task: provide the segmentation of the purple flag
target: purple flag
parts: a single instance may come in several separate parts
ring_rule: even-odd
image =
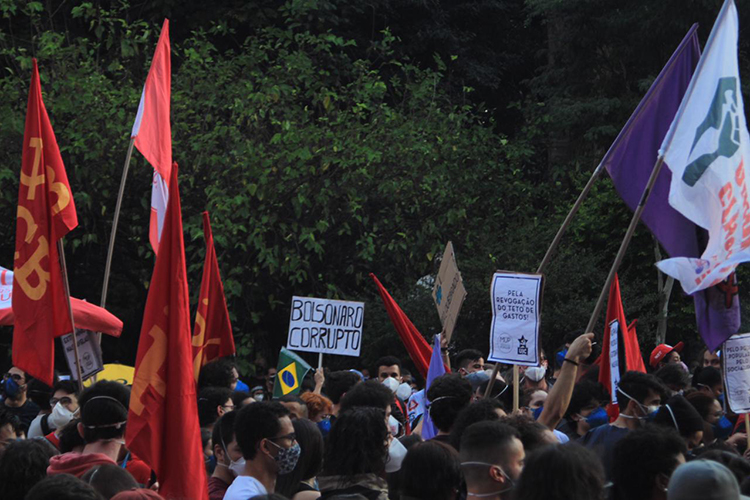
[[[422,436],[423,440],[427,440],[431,439],[437,435],[438,430],[433,423],[430,416],[429,407],[430,403],[427,399],[427,392],[433,382],[436,378],[445,374],[445,367],[441,355],[441,337],[438,333],[435,337],[434,345],[430,361],[424,393],[425,394],[426,408],[422,429]]]
[[[659,148],[672,122],[691,79],[700,56],[696,23],[690,29],[654,82],[602,160],[598,168],[606,168],[619,194],[631,210],[635,210],[640,200],[657,158]],[[642,215],[642,220],[662,245],[670,257],[699,257],[702,252],[699,236],[703,230],[671,207],[668,202],[671,179],[671,171],[667,168],[662,168]],[[698,330],[709,349],[714,350],[727,338],[738,331],[740,323],[736,279],[733,275],[726,282],[705,291],[693,293]]]

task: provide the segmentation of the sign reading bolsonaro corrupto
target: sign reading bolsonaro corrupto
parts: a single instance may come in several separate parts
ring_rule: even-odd
[[[491,328],[489,361],[516,365],[539,366],[540,301],[543,277],[537,274],[524,274],[500,271],[493,275],[491,286],[491,293],[493,316]]]
[[[364,303],[316,298],[308,298],[293,296],[292,301],[287,346],[289,350],[353,356],[359,356],[361,351],[364,312]]]

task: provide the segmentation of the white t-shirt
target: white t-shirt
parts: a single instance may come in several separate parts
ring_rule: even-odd
[[[224,500],[247,500],[255,496],[267,494],[267,491],[263,485],[255,478],[251,476],[237,476],[234,480],[225,493]]]

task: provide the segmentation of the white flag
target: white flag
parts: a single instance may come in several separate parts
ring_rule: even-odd
[[[693,222],[709,231],[708,245],[700,259],[680,257],[661,261],[656,265],[665,273],[679,280],[685,293],[690,293],[708,288],[725,279],[739,263],[750,260],[750,203],[747,185],[747,162],[750,158],[750,137],[747,130],[738,69],[738,15],[733,0],[727,0],[722,7],[685,96],[660,149],[660,154],[672,172],[669,200],[670,205]]]

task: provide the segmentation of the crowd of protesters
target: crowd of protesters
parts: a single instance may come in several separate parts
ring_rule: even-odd
[[[300,382],[301,392],[273,399],[276,369],[270,368],[249,386],[243,382],[230,359],[213,361],[201,369],[196,392],[210,500],[289,499],[452,500],[456,499],[581,500],[644,500],[739,499],[750,492],[750,451],[743,418],[729,412],[724,401],[720,353],[703,352],[690,369],[681,358],[682,344],[657,346],[648,358],[649,372],[623,372],[614,396],[599,381],[599,368],[591,334],[575,335],[549,359],[542,353],[541,367],[520,367],[520,406],[515,412],[511,371],[500,371],[492,383],[493,370],[480,351],[469,349],[443,359],[453,371],[435,379],[425,391],[395,356],[382,357],[371,370],[313,371]],[[38,500],[160,498],[158,476],[142,461],[128,451],[124,439],[131,389],[118,381],[98,381],[79,394],[75,383],[62,379],[49,388],[13,366],[3,375],[0,408],[0,498]]]

